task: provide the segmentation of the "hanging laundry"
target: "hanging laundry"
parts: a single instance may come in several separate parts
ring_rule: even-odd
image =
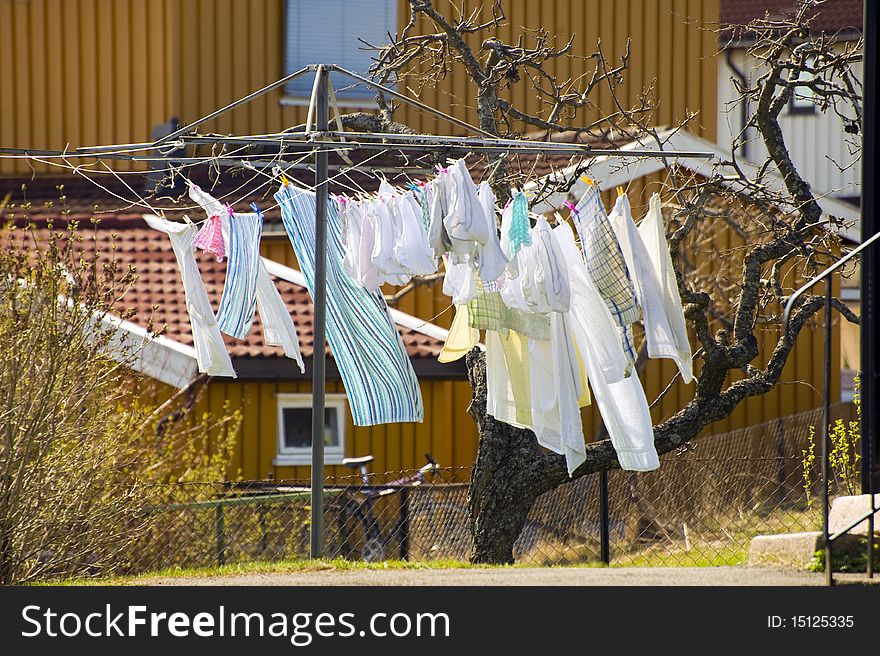
[[[257,206],[253,204],[254,214],[231,214],[213,197],[190,183],[190,197],[206,211],[216,211],[219,207],[227,216],[227,222],[220,221],[221,236],[225,242],[233,233],[240,234],[239,230],[231,228],[231,222],[236,221],[236,217],[242,218],[235,228],[244,228],[245,239],[237,243],[247,246],[243,253],[239,253],[245,262],[245,268],[256,268],[253,294],[254,300],[253,307],[259,312],[263,329],[264,343],[273,346],[281,346],[286,357],[296,361],[301,372],[305,371],[296,329],[293,319],[271,279],[259,252],[260,235],[256,237],[256,247],[252,244],[254,232],[262,232],[262,215]],[[239,318],[248,325],[248,333],[254,317],[254,309],[250,309],[250,314]],[[227,276],[223,291],[225,296],[232,263],[227,264]],[[237,292],[230,290],[230,298],[234,297]],[[249,287],[245,286],[245,293],[249,293]],[[224,303],[221,296],[221,310]],[[230,309],[230,317],[235,310]],[[232,301],[228,301],[232,308]]]
[[[226,208],[215,198],[190,181],[187,181],[188,192],[189,198],[200,206],[208,217],[215,216],[220,217],[226,213]]]
[[[466,167],[464,160],[457,160],[449,169],[450,176],[448,212],[444,219],[444,225],[452,243],[451,251],[454,263],[465,260],[473,253],[476,245],[484,245],[490,240],[495,229],[491,229],[487,220],[475,186]]]
[[[659,280],[650,256],[631,215],[631,208],[626,195],[619,195],[609,219],[615,230],[636,290],[637,298],[642,309],[643,323],[649,357],[665,357],[674,360],[683,374],[687,372],[687,383],[692,377],[689,347],[685,339],[686,351],[684,358],[680,355],[675,336],[667,315]]]
[[[637,304],[634,287],[620,247],[601,201],[599,190],[596,185],[591,184],[572,212],[572,216],[578,231],[588,271],[621,330],[624,348],[633,363],[637,359],[637,354],[629,332],[630,325],[642,316]]]
[[[362,426],[396,422],[422,422],[424,413],[420,388],[404,346],[381,293],[365,291],[347,274],[342,265],[344,255],[340,222],[335,203],[329,201],[327,211],[327,338],[344,385],[355,425]],[[314,298],[315,236],[315,193],[288,184],[281,187],[274,197],[281,208],[283,222],[306,280],[309,291]]]
[[[541,305],[545,304],[552,311],[559,313],[568,312],[570,305],[570,287],[567,267],[555,241],[548,223],[543,216],[539,216],[532,234],[532,240],[535,247],[536,258],[535,279],[537,290],[542,295]]]
[[[194,240],[193,246],[215,256],[217,262],[222,262],[226,254],[225,245],[222,232],[222,221],[219,215],[211,215],[204,223],[201,229]]]
[[[483,212],[482,213],[483,218],[486,222],[487,242],[476,247],[474,253],[477,265],[478,274],[481,279],[492,285],[504,272],[507,262],[507,258],[502,250],[496,220],[495,196],[488,182],[484,181],[479,185],[477,193]]]
[[[226,277],[217,316],[221,331],[238,339],[244,339],[248,334],[253,322],[256,305],[256,292],[260,261],[260,240],[262,232],[263,217],[259,210],[253,213],[233,213],[230,208],[222,218],[224,238],[228,245],[228,259]]]
[[[271,279],[264,262],[261,258],[258,264],[258,271],[256,289],[256,305],[262,324],[264,340],[266,345],[282,346],[285,356],[296,361],[301,373],[305,373],[305,366],[301,352],[295,325],[288,309]]]
[[[187,312],[190,318],[194,345],[199,371],[210,376],[236,377],[232,364],[221,334],[205,287],[198,270],[198,265],[192,248],[198,229],[195,225],[187,223],[174,223],[158,217],[145,215],[145,221],[152,228],[166,233],[169,237],[176,258],[184,289]]]
[[[446,363],[455,361],[463,357],[479,343],[479,331],[470,327],[469,323],[469,311],[467,305],[456,305],[456,313],[444,344],[438,357],[439,362]]]
[[[502,251],[512,264],[516,255],[523,246],[531,244],[530,231],[530,225],[528,217],[528,207],[526,195],[522,192],[515,191],[510,202],[505,209],[502,215],[502,222],[500,243],[502,247]]]
[[[481,280],[477,280],[477,295],[468,303],[470,326],[476,329],[494,331],[500,333],[506,333],[508,329],[507,322],[507,308],[503,303],[499,293],[487,291]]]
[[[430,197],[430,205],[428,235],[429,244],[434,254],[438,258],[451,249],[452,244],[443,221],[450,211],[452,178],[447,170],[441,170],[435,178],[428,185]]]
[[[393,219],[393,224],[397,227],[396,238],[393,250],[396,261],[405,272],[411,276],[427,275],[437,271],[438,265],[428,241],[421,218],[421,208],[411,191],[391,199],[390,206]]]
[[[624,470],[649,471],[660,466],[654,442],[653,428],[648,404],[639,377],[634,373],[624,377],[629,364],[618,336],[616,321],[587,270],[586,265],[576,246],[572,232],[565,223],[554,229],[554,236],[566,262],[573,291],[570,313],[575,340],[592,389],[592,395],[602,417],[621,466]]]
[[[529,361],[528,338],[511,330],[505,336],[490,330],[486,332],[486,353],[485,357],[487,388],[486,401],[487,413],[498,420],[516,427],[532,429],[530,368]]]
[[[389,203],[394,190],[387,182],[383,182],[379,194],[379,198],[368,203],[367,210],[371,215],[375,238],[371,255],[372,265],[376,271],[380,284],[405,285],[410,277],[395,256],[396,235],[399,231],[399,226],[394,223],[397,216],[392,214]]]
[[[337,205],[337,211],[341,221],[344,238],[344,248],[343,267],[350,277],[362,284],[360,250],[362,245],[364,213],[362,204],[342,196],[335,198]]]
[[[650,201],[648,213],[638,228],[654,270],[659,286],[659,296],[663,310],[672,331],[672,338],[670,342],[661,342],[657,340],[649,340],[647,344],[649,358],[671,358],[676,362],[683,380],[687,384],[693,380],[692,350],[688,338],[680,295],[670,252],[665,234],[659,194],[653,194]]]
[[[594,353],[593,360],[606,383],[612,383],[623,379],[629,366],[629,361],[622,347],[616,322],[588,272],[584,261],[579,251],[571,228],[566,222],[553,229],[553,236],[568,271],[571,295],[570,311],[572,315],[579,350],[582,355],[588,345]],[[598,374],[594,371],[590,375],[594,377]]]
[[[539,444],[565,457],[569,475],[586,460],[586,455],[579,401],[582,394],[582,378],[569,312],[552,312],[550,316],[551,334],[549,341],[529,340],[531,392],[532,427]]]
[[[443,257],[445,272],[442,289],[444,294],[451,297],[454,305],[466,305],[475,298],[478,292],[475,273],[468,262],[453,263],[450,254],[446,253]]]

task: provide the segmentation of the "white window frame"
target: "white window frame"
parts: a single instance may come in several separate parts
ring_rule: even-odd
[[[275,466],[306,465],[311,464],[311,449],[286,447],[284,443],[284,408],[312,408],[312,395],[308,393],[278,393],[276,397],[276,456],[273,462]],[[341,464],[345,453],[345,444],[347,416],[347,400],[345,394],[326,394],[325,409],[335,409],[337,413],[338,445],[325,445],[325,464],[332,465]]]

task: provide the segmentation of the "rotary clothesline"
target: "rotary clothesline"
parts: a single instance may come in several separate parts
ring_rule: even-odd
[[[341,275],[334,270],[328,280],[328,220],[337,215],[328,193],[329,171],[330,166],[329,152],[346,153],[375,150],[379,153],[390,151],[427,153],[448,157],[473,153],[508,155],[514,153],[545,155],[570,155],[576,157],[657,157],[668,163],[678,157],[711,159],[712,153],[662,150],[634,149],[625,151],[596,149],[580,144],[499,139],[478,128],[368,79],[332,64],[318,64],[305,67],[255,91],[159,139],[149,142],[87,147],[58,151],[0,148],[0,157],[24,158],[49,162],[58,158],[66,164],[74,158],[116,159],[138,161],[164,162],[170,166],[189,166],[207,159],[213,167],[243,166],[247,168],[284,170],[286,158],[294,154],[314,158],[315,181],[311,191],[284,184],[275,196],[282,209],[282,218],[305,274],[314,302],[314,332],[312,446],[311,555],[319,558],[322,553],[323,522],[325,369],[324,347],[327,323],[327,291],[340,281],[346,282],[348,295],[356,294],[348,284],[352,280],[343,270]],[[388,96],[450,123],[477,137],[464,137],[331,131],[329,113],[332,96],[329,72],[337,72]],[[224,137],[209,135],[191,135],[195,128],[259,97],[311,71],[316,75],[305,130],[286,133]],[[274,146],[278,151],[267,160],[265,154],[231,157],[232,153],[213,154],[208,158],[184,158],[174,151],[200,144],[219,146],[239,145],[243,147]],[[566,223],[550,230],[542,217],[532,229],[546,254],[556,249],[557,263],[571,256],[571,244],[566,245],[565,229],[571,232]],[[563,313],[555,311],[545,285],[546,302],[551,304],[551,335],[556,333],[559,343],[570,342],[570,329],[560,317]],[[569,451],[583,448],[583,434],[579,436],[580,446],[576,444],[566,426],[558,440],[545,445],[565,452],[570,464]],[[573,267],[576,273],[570,275],[570,287],[582,286],[589,261],[580,256],[580,263]],[[559,356],[562,349],[552,349],[535,360],[542,364],[565,364]],[[601,398],[616,400],[622,390],[608,388],[603,391],[594,387],[594,395],[601,406]],[[175,231],[186,230],[194,240],[198,230],[197,226],[168,222],[163,227]],[[182,249],[179,243],[175,250],[191,268],[192,246]],[[382,321],[390,320],[381,294],[369,296],[380,303]],[[583,355],[567,358],[585,366],[591,357],[591,351],[588,347]],[[509,349],[512,358],[521,357],[522,343]],[[569,378],[577,384],[582,379],[579,370],[570,372]],[[514,421],[518,421],[519,411],[515,393],[511,390],[514,401]],[[621,379],[638,386],[638,377],[631,374]],[[406,372],[390,366],[391,373],[406,379]],[[330,325],[339,319],[333,316],[340,313],[331,306]],[[620,454],[627,448],[625,444],[614,444]],[[400,166],[400,170],[417,170],[407,163]],[[140,156],[143,151],[159,152],[154,156]],[[623,420],[631,409],[623,408],[620,413]],[[333,230],[340,230],[336,219],[329,227]],[[495,293],[490,282],[488,289],[483,284],[483,291]],[[297,212],[310,220],[296,220]],[[527,260],[522,263],[526,270],[533,264]],[[208,331],[218,328],[207,321]],[[249,302],[241,313],[247,317]],[[400,347],[400,338],[395,329],[395,336]],[[81,174],[84,167],[73,167]],[[355,288],[370,293],[352,282]],[[645,461],[640,464],[646,467],[652,463]],[[351,170],[347,163],[341,170]],[[389,399],[379,398],[380,405]],[[414,382],[413,394],[419,388]],[[301,162],[289,166],[302,166]]]

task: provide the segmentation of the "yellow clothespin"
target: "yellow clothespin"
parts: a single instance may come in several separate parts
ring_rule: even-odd
[[[280,179],[283,186],[287,186],[289,184],[289,180],[283,171],[280,174]]]
[[[590,178],[585,175],[581,176],[580,180],[585,183],[592,186],[596,183]]]
[[[619,186],[616,189],[617,193],[617,197],[622,196],[626,193],[623,186]]]

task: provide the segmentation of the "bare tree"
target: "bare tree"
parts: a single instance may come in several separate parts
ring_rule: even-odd
[[[822,0],[802,0],[793,15],[783,20],[760,19],[738,29],[752,44],[748,54],[762,63],[761,75],[750,86],[738,85],[740,101],[749,101],[748,127],[755,129],[769,156],[756,165],[733,158],[703,176],[687,175],[668,160],[667,223],[673,228],[669,239],[686,316],[698,341],[699,372],[693,399],[672,416],[655,427],[655,444],[660,454],[684,447],[709,424],[729,416],[744,399],[766,393],[777,384],[797,337],[823,303],[819,297],[805,296],[799,301],[787,332],[781,334],[779,308],[788,298],[794,278],[812,273],[836,253],[838,220],[824,216],[812,189],[793,163],[778,116],[798,88],[809,88],[819,110],[840,115],[853,139],[853,156],[857,159],[861,88],[852,66],[860,60],[861,41],[851,42],[841,51],[828,35],[811,36],[808,26]],[[663,150],[667,140],[652,125],[652,92],[647,88],[632,107],[622,102],[618,92],[629,64],[630,45],[613,61],[599,48],[587,57],[575,56],[572,39],[557,47],[555,37],[543,29],[525,30],[515,43],[504,43],[496,37],[480,38],[507,20],[501,2],[469,13],[453,4],[449,14],[438,10],[431,0],[410,0],[410,20],[400,34],[390,35],[388,44],[364,44],[376,52],[371,73],[382,82],[396,81],[416,93],[437,78],[465,74],[474,87],[480,129],[501,137],[516,136],[525,130],[539,131],[542,139],[586,137],[612,146],[620,138],[648,140]],[[500,423],[486,413],[485,359],[477,349],[466,358],[474,395],[469,411],[479,427],[480,439],[470,496],[475,562],[512,563],[514,543],[537,496],[570,480],[619,466],[614,450],[603,431],[587,447],[587,460],[569,478],[563,457],[540,449],[532,432]],[[712,240],[720,227],[733,233],[737,246],[721,256],[721,271],[705,272],[685,255]],[[537,162],[503,158],[491,171],[491,182],[500,198],[530,177]],[[393,119],[394,104],[380,94],[378,116],[361,113],[342,117],[348,128],[413,132]],[[531,203],[569,191],[589,163],[573,160],[558,174],[544,179]],[[506,99],[508,88],[526,83],[541,102],[541,110],[531,115]],[[564,57],[579,61],[586,73],[564,80],[551,73],[553,61]],[[601,89],[612,98],[612,110],[597,116],[596,92]],[[759,332],[771,333],[775,345],[766,353],[759,352]],[[859,320],[837,299],[833,306],[852,322]],[[733,153],[746,134],[745,129],[732,146]],[[731,381],[731,372],[743,372],[740,378]]]

